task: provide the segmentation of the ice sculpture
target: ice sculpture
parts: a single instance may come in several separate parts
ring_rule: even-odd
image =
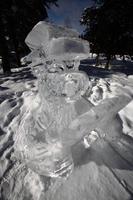
[[[87,58],[89,54],[89,46],[87,42],[78,38],[76,33],[68,29],[64,29],[42,22],[35,26],[25,41],[34,52],[33,54],[40,49],[41,56],[46,60],[42,60],[43,65],[38,67],[37,73],[38,79],[38,84],[40,99],[40,105],[35,109],[28,111],[24,114],[14,139],[15,141],[14,147],[16,156],[30,168],[38,174],[53,177],[67,177],[71,172],[73,168],[73,159],[71,153],[71,146],[82,140],[85,148],[89,148],[92,143],[96,141],[99,136],[103,138],[105,134],[98,132],[97,127],[101,129],[116,115],[120,109],[128,103],[132,99],[128,96],[120,95],[107,101],[103,101],[91,109],[87,100],[83,97],[89,85],[89,81],[87,76],[85,73],[78,71],[79,61],[84,58]],[[94,90],[93,100],[99,101],[99,93]],[[108,135],[107,137],[109,140],[112,136]]]
[[[22,119],[19,128],[15,137],[15,145],[14,145],[16,156],[30,168],[39,174],[52,177],[67,177],[73,169],[73,160],[71,154],[71,150],[69,145],[64,145],[62,136],[64,131],[68,128],[70,123],[78,116],[87,109],[88,105],[82,97],[88,87],[88,78],[84,73],[77,70],[80,60],[89,56],[89,44],[85,41],[78,38],[78,34],[73,30],[55,26],[42,21],[36,25],[26,38],[26,42],[32,51],[30,55],[32,61],[32,53],[35,58],[35,51],[37,56],[40,48],[40,57],[44,57],[46,62],[43,61],[42,67],[39,67],[37,71],[39,93],[41,101],[40,105],[36,110],[26,113]]]

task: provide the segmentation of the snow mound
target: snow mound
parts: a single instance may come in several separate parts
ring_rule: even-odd
[[[86,97],[92,104],[96,106],[97,105],[103,101],[103,100],[115,97],[118,97],[120,95],[124,95],[122,94],[129,96],[133,96],[132,87],[132,85],[131,80],[129,83],[128,79],[122,76],[113,75],[112,78],[113,79],[107,78],[104,79],[100,78],[90,78],[89,83],[89,87],[87,91],[86,92]]]
[[[86,96],[89,101],[94,105],[97,105],[103,100],[110,97],[113,97],[113,94],[112,96],[110,92],[109,82],[105,80],[101,79],[95,79],[93,80],[94,79],[90,80],[90,88],[89,86],[87,93],[86,91]]]

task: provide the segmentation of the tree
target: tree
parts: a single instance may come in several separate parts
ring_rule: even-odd
[[[14,50],[16,54],[16,57],[17,65],[20,66],[20,54],[23,50],[23,52],[28,51],[28,49],[25,44],[24,42],[25,38],[34,25],[41,20],[48,18],[47,9],[51,8],[50,7],[52,3],[53,4],[57,5],[57,0],[6,0],[1,0],[0,3],[0,38],[0,50],[2,57],[4,73],[6,71],[10,72],[10,64],[11,60],[9,58],[10,51]],[[5,56],[7,61],[5,62],[4,60]],[[9,40],[7,41],[6,39],[8,36]],[[7,68],[7,63],[9,63],[9,64]]]
[[[10,67],[9,54],[9,50],[8,48],[6,39],[4,29],[3,23],[2,19],[3,20],[1,16],[0,17],[0,28],[1,26],[0,33],[0,53],[2,57],[2,61],[3,69],[4,73],[10,73]]]
[[[100,1],[95,1],[95,4],[91,7],[87,8],[83,13],[81,21],[81,24],[86,25],[86,28],[84,33],[83,36],[84,37],[90,42],[91,46],[92,52],[101,53],[105,53],[107,57],[107,62],[106,66],[108,69],[109,61],[112,55],[119,54],[123,55],[126,54],[132,55],[133,51],[133,17],[132,12],[133,8],[133,4],[132,0],[126,0],[128,1],[122,0],[98,0]]]

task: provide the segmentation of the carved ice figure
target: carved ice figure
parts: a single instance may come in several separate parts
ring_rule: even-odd
[[[39,67],[38,82],[39,93],[41,102],[39,106],[35,109],[25,113],[23,116],[15,137],[15,143],[14,147],[16,156],[30,168],[34,171],[41,175],[56,177],[67,177],[73,169],[73,160],[71,154],[71,146],[80,141],[83,140],[85,148],[89,148],[92,143],[99,137],[98,129],[104,126],[112,117],[118,113],[119,109],[126,105],[131,99],[127,96],[121,96],[99,103],[102,98],[97,88],[93,91],[92,100],[98,101],[98,105],[90,109],[90,105],[87,100],[83,97],[89,85],[89,81],[87,76],[84,73],[77,70],[80,59],[87,58],[89,54],[89,44],[78,38],[75,33],[68,30],[64,32],[58,30],[65,30],[45,23],[40,23],[36,26],[35,26],[29,35],[26,40],[31,49],[36,51],[40,47],[46,62],[43,62],[42,67]],[[99,88],[102,87],[100,82]]]
[[[39,67],[37,71],[39,92],[41,103],[39,107],[33,111],[25,114],[23,117],[15,138],[15,150],[17,157],[28,165],[28,166],[39,174],[54,177],[67,176],[72,170],[73,166],[73,162],[69,146],[62,144],[63,138],[63,131],[69,127],[69,124],[87,109],[88,104],[82,97],[88,87],[88,78],[84,73],[77,70],[80,60],[88,57],[89,53],[89,44],[85,41],[78,38],[78,34],[73,30],[55,26],[56,25],[51,25],[45,22],[39,22],[33,29],[26,38],[26,42],[32,51],[36,52],[40,48],[43,56],[46,62],[43,61],[42,67]],[[38,61],[34,63],[37,64]]]

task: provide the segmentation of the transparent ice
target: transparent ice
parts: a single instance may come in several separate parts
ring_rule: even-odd
[[[66,28],[62,26],[59,26],[42,21],[37,24],[31,31],[28,35],[25,41],[28,46],[31,50],[32,51],[29,55],[25,57],[25,62],[31,61],[32,63],[33,61],[32,66],[42,63],[42,64],[50,61],[56,64],[64,65],[70,67],[75,66],[73,67],[78,68],[81,59],[84,59],[88,57],[90,52],[89,43],[79,38],[79,35],[75,30]]]
[[[73,168],[73,162],[70,145],[66,145],[63,141],[64,133],[67,134],[67,130],[71,122],[77,118],[84,111],[80,108],[80,104],[84,104],[82,98],[88,87],[88,77],[82,72],[78,71],[78,67],[81,59],[87,58],[89,54],[89,46],[87,42],[78,38],[77,32],[73,30],[55,26],[44,22],[41,22],[36,25],[26,38],[26,42],[32,51],[28,58],[32,60],[32,66],[39,64],[38,69],[34,72],[38,78],[38,91],[40,98],[40,105],[32,111],[25,113],[21,121],[15,140],[15,151],[18,158],[27,164],[27,166],[39,174],[52,177],[67,177],[71,172]],[[42,65],[40,67],[40,60],[42,61]],[[86,103],[84,107],[87,107]]]

